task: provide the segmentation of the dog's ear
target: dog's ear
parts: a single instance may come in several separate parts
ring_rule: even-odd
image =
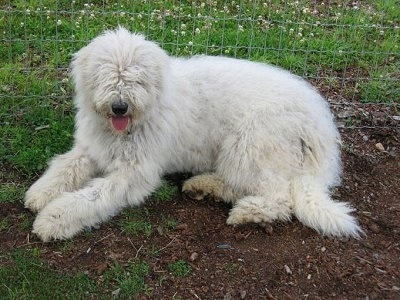
[[[86,77],[85,74],[87,74],[88,70],[87,69],[87,62],[90,55],[90,50],[91,44],[88,45],[82,48],[77,52],[73,54],[72,60],[70,64],[70,76],[72,79],[75,85],[81,82],[82,83],[86,81],[84,78]]]

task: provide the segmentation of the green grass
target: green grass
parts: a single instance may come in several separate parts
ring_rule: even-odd
[[[105,282],[109,287],[112,291],[117,291],[119,297],[123,299],[127,298],[131,298],[141,292],[150,295],[152,290],[146,285],[145,280],[149,274],[150,268],[147,262],[143,261],[138,261],[136,262],[130,263],[125,267],[118,264],[113,266],[105,272],[104,277]]]
[[[24,193],[26,190],[26,186],[23,184],[17,184],[13,182],[12,183],[8,183],[0,185],[0,204],[5,203],[16,203],[20,202],[23,198]]]
[[[153,230],[153,226],[150,221],[148,217],[148,212],[146,208],[131,208],[126,210],[118,224],[122,231],[129,235],[135,236],[143,234],[148,237],[152,234]]]
[[[161,186],[152,194],[153,198],[154,198],[159,201],[166,201],[171,200],[174,195],[178,192],[178,188],[176,185],[169,181],[165,180]]]
[[[135,297],[138,293],[151,294],[151,289],[146,284],[146,278],[149,274],[150,268],[147,262],[143,261],[139,261],[131,262],[123,266],[118,263],[106,270],[103,275],[104,282],[98,283],[88,276],[80,272],[72,274],[65,274],[56,270],[47,264],[41,257],[43,253],[42,249],[37,247],[32,249],[18,249],[9,254],[10,263],[7,265],[0,265],[0,299],[7,299],[108,299],[118,290],[118,299],[124,299]]]
[[[168,269],[173,276],[178,277],[185,277],[189,275],[192,269],[191,268],[186,261],[182,260],[177,260],[177,261],[169,263],[168,265]]]
[[[0,220],[0,232],[7,231],[11,226],[7,217]]]
[[[82,273],[78,273],[74,275],[70,275],[62,274],[54,270],[39,258],[41,252],[35,248],[30,251],[21,249],[14,251],[11,255],[12,264],[7,266],[0,265],[0,294],[2,299],[80,299],[85,298],[96,292],[96,287],[95,282]]]

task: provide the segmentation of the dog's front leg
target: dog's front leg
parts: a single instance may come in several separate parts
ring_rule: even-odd
[[[115,215],[125,207],[129,205],[138,205],[154,190],[161,180],[156,167],[151,171],[148,165],[145,172],[139,172],[137,168],[119,170],[109,174],[103,178],[96,178],[91,181],[83,188],[77,191],[64,193],[47,205],[38,215],[33,225],[33,232],[37,234],[43,241],[47,241],[51,239],[66,239],[72,237],[83,229],[93,227]]]
[[[52,160],[48,169],[29,189],[26,193],[24,203],[25,201],[25,207],[35,212],[42,210],[49,202],[65,192],[71,192],[80,188],[89,181],[89,179],[96,173],[96,165],[87,155],[83,150],[76,146],[72,150],[62,155],[57,156]]]

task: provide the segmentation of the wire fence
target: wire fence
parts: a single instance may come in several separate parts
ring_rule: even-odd
[[[280,1],[276,0],[256,1],[152,1],[148,0],[134,1],[81,1],[17,0],[0,2],[0,58],[0,97],[5,101],[12,101],[17,105],[33,99],[32,103],[59,108],[59,104],[70,100],[73,92],[68,75],[68,66],[72,54],[105,29],[112,29],[119,25],[144,34],[150,39],[156,41],[172,56],[188,56],[202,54],[228,56],[275,64],[291,71],[311,81],[329,101],[340,123],[347,127],[399,127],[400,79],[400,15],[397,0],[377,1]],[[65,112],[70,114],[70,105],[64,105]]]

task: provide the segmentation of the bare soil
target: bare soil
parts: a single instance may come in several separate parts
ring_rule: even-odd
[[[81,234],[69,244],[60,241],[43,244],[27,230],[19,229],[20,215],[29,213],[19,204],[9,204],[2,206],[0,217],[7,216],[11,224],[11,230],[0,233],[0,252],[6,253],[18,247],[40,247],[43,251],[42,257],[54,268],[66,273],[82,271],[101,283],[103,273],[117,261],[122,264],[137,258],[145,260],[150,264],[151,270],[146,282],[152,290],[151,297],[141,293],[138,299],[171,299],[175,296],[183,299],[400,299],[400,130],[398,126],[387,128],[340,129],[344,143],[343,150],[344,173],[342,186],[335,191],[335,198],[350,202],[357,209],[355,213],[367,235],[361,239],[340,240],[321,236],[295,220],[285,223],[274,223],[264,228],[254,225],[248,225],[234,228],[225,224],[229,209],[227,205],[210,200],[201,202],[190,199],[179,193],[170,201],[157,201],[150,199],[146,205],[154,230],[150,236],[128,236],[118,225],[121,215],[88,234]],[[169,274],[168,264],[179,259],[187,261],[193,270],[187,277],[176,277]],[[165,215],[178,221],[178,227],[169,230],[163,227]],[[187,175],[174,175],[169,178],[180,187]],[[379,112],[378,108],[372,108],[369,113]],[[381,143],[384,149],[378,149],[377,143]]]

